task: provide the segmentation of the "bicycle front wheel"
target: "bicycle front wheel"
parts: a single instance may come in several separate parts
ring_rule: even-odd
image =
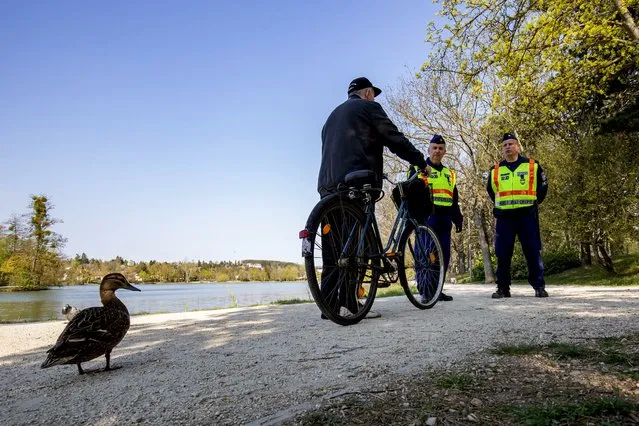
[[[321,200],[311,213],[306,225],[308,233],[306,240],[303,244],[303,252],[309,289],[318,307],[327,318],[340,325],[350,325],[361,321],[369,311],[373,303],[381,270],[378,245],[372,225],[365,228],[365,213],[357,202],[335,195]]]
[[[433,229],[427,226],[420,225],[416,228],[410,226],[405,229],[400,239],[399,250],[402,255],[402,261],[399,262],[398,271],[400,282],[410,302],[419,309],[430,309],[436,304],[443,287],[444,275],[444,260],[440,243]]]

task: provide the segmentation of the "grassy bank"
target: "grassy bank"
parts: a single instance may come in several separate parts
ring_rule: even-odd
[[[544,276],[546,283],[550,285],[575,285],[598,286],[626,286],[639,285],[639,252],[627,255],[618,257],[613,262],[615,272],[611,273],[605,270],[600,266],[596,264],[570,269],[556,274]],[[467,274],[456,279],[458,283],[470,283],[481,284],[481,281],[470,281]],[[514,280],[513,283],[525,283],[525,280]]]
[[[639,253],[617,258],[613,261],[615,272],[613,275],[598,265],[587,266],[572,269],[553,275],[546,277],[547,284],[560,285],[564,284],[577,285],[610,286],[620,286],[639,285]]]

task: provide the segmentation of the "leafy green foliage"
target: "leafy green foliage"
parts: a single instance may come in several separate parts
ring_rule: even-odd
[[[429,24],[427,41],[432,51],[418,76],[424,83],[410,85],[419,92],[397,102],[397,111],[411,122],[419,141],[424,133],[444,133],[451,147],[459,147],[452,156],[460,162],[460,200],[472,207],[472,215],[484,207],[477,195],[481,189],[477,182],[482,170],[499,158],[498,136],[506,130],[518,135],[526,154],[540,160],[550,180],[549,195],[539,211],[546,253],[581,248],[592,254],[614,276],[613,257],[626,252],[627,246],[639,240],[639,158],[635,147],[639,141],[637,98],[639,94],[639,0],[608,0],[597,2],[586,0],[440,0],[441,25]],[[561,255],[556,261],[549,257],[546,263],[548,274],[564,269],[571,260]],[[525,269],[516,256],[513,262],[514,279],[525,279]],[[490,258],[483,243],[482,256],[488,268]],[[483,268],[473,268],[473,277],[484,277]],[[433,91],[432,87],[445,87],[449,96]],[[489,228],[478,232],[482,243],[484,231],[494,232]]]

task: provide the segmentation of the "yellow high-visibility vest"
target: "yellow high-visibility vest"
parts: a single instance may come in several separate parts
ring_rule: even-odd
[[[431,167],[431,172],[428,177],[428,181],[433,197],[433,202],[435,205],[449,207],[453,205],[453,195],[456,182],[456,176],[453,171],[445,167],[440,172]]]
[[[511,172],[505,165],[500,167],[497,162],[492,171],[492,186],[495,196],[495,208],[504,210],[520,208],[532,206],[537,199],[536,190],[536,177],[538,166],[532,158],[528,163],[523,163],[518,166],[516,170]]]

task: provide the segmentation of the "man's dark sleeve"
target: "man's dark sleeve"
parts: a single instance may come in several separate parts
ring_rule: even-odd
[[[382,137],[384,146],[388,147],[390,151],[411,164],[417,166],[421,169],[426,168],[427,164],[422,152],[415,148],[413,144],[398,129],[392,122],[387,115],[380,104],[371,101],[370,112],[373,126]]]
[[[493,166],[488,173],[488,177],[486,189],[489,196],[493,202],[494,204],[495,198],[495,194],[492,187],[492,181],[491,183],[492,177],[492,172],[494,168]]]
[[[452,217],[452,220],[456,227],[457,232],[461,231],[463,223],[463,217],[461,213],[460,207],[459,207],[457,186],[455,185],[453,193]]]
[[[537,182],[536,188],[537,194],[537,202],[538,204],[542,203],[545,198],[547,194],[548,188],[548,182],[547,177],[541,166],[537,162],[538,166],[536,178]]]

